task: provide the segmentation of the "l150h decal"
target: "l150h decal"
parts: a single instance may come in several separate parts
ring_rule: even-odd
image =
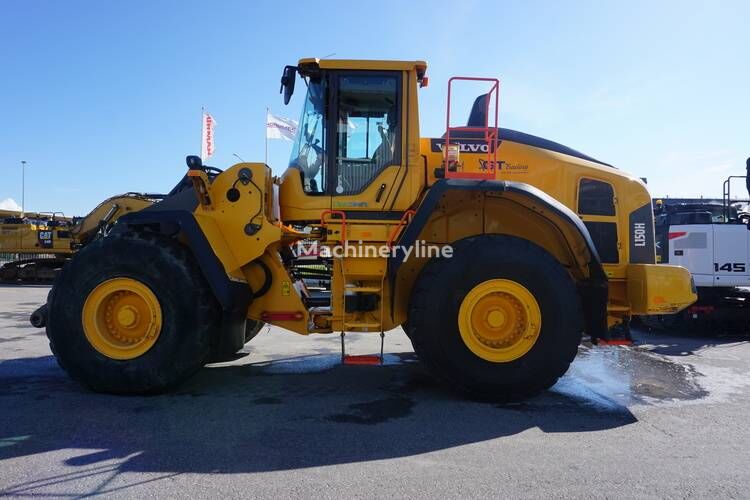
[[[652,206],[648,203],[630,213],[629,218],[629,263],[648,264],[655,264],[654,243],[654,228]]]

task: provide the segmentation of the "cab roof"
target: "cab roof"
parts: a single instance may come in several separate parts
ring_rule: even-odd
[[[424,75],[428,64],[424,61],[404,61],[382,60],[355,60],[333,59],[304,58],[299,60],[298,67],[300,74],[306,75],[319,69],[339,69],[362,70],[396,70],[407,71],[415,69],[420,80]]]

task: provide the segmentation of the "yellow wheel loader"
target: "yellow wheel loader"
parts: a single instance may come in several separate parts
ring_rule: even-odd
[[[198,157],[188,157],[187,175],[168,197],[143,210],[121,217],[108,234],[84,247],[60,274],[48,300],[47,332],[53,352],[70,375],[96,391],[116,393],[160,392],[182,382],[211,358],[243,347],[248,320],[264,322],[301,334],[340,334],[343,363],[382,361],[382,355],[362,358],[344,353],[346,332],[382,333],[402,325],[422,361],[440,379],[476,398],[495,400],[522,399],[551,386],[568,369],[584,333],[595,342],[607,341],[610,327],[627,322],[632,314],[645,315],[679,311],[697,299],[688,272],[679,266],[655,265],[654,225],[648,190],[639,179],[552,141],[497,127],[499,83],[491,79],[468,79],[490,88],[476,99],[466,126],[453,126],[450,117],[451,85],[465,84],[467,79],[451,79],[445,136],[420,139],[418,101],[420,89],[427,84],[426,62],[370,61],[304,59],[284,69],[281,89],[288,104],[299,76],[306,84],[305,100],[289,167],[279,179],[263,163],[239,163],[222,172],[203,165]]]

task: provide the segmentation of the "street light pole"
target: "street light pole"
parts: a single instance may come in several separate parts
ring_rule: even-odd
[[[23,160],[21,161],[22,167],[22,195],[21,210],[22,214],[24,213],[25,205],[25,167],[27,163],[27,161]]]

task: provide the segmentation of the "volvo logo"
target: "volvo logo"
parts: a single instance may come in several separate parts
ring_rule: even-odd
[[[460,140],[451,140],[451,145],[458,145],[461,153],[486,153],[491,152],[490,148],[487,142],[482,139],[464,139]],[[442,152],[445,144],[445,139],[431,139],[431,148],[432,152]]]

